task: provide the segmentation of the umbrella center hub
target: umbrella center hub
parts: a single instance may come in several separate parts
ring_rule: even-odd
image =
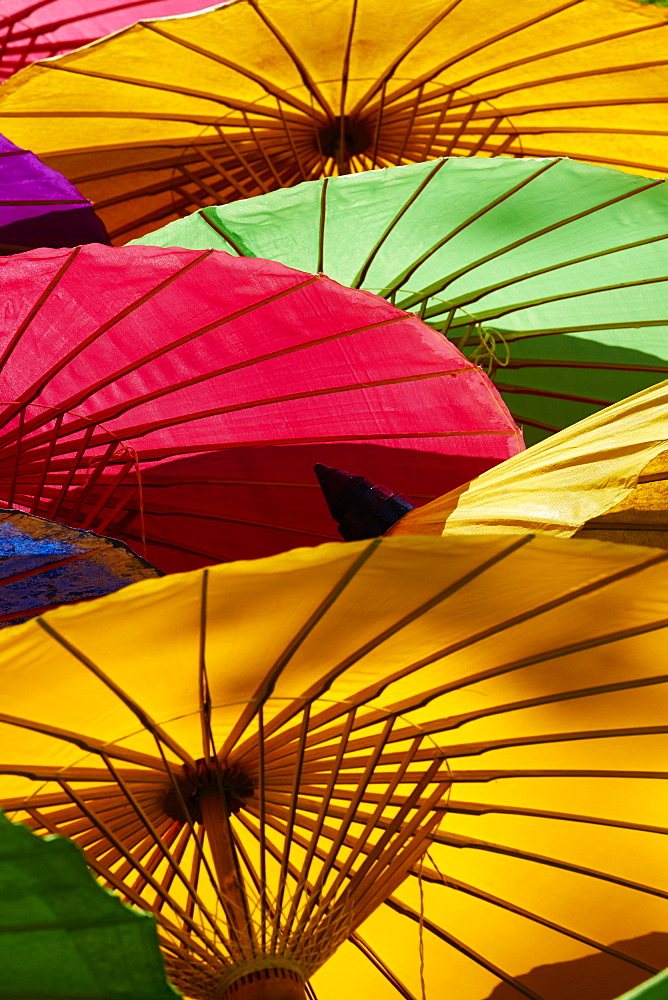
[[[373,136],[364,121],[359,120],[351,121],[349,116],[337,116],[329,123],[319,130],[319,148],[325,156],[332,157],[338,162],[346,162],[353,156],[364,152],[371,147]]]
[[[164,797],[164,809],[170,817],[181,822],[203,823],[200,799],[203,794],[218,793],[222,799],[228,816],[237,813],[254,794],[254,785],[251,777],[242,767],[234,763],[225,763],[201,759],[196,762],[197,770],[184,766],[180,777],[176,777],[175,782],[171,784]]]
[[[283,956],[261,956],[239,964],[231,969],[220,983],[217,995],[222,1000],[305,1000],[304,973],[299,964]]]

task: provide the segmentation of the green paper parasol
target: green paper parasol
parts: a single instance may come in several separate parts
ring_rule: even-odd
[[[617,1000],[666,1000],[668,997],[668,970],[665,971],[656,976],[632,990],[624,994]]]
[[[177,1000],[179,993],[168,983],[158,945],[155,919],[147,913],[130,910],[116,897],[99,886],[87,868],[82,853],[74,843],[61,837],[37,837],[21,824],[12,824],[0,813],[0,997],[4,1000],[153,1000]]]
[[[524,426],[528,445],[668,376],[668,296],[668,189],[665,182],[558,158],[519,159],[453,158],[306,183],[247,200],[205,209],[134,242],[197,249],[216,247],[240,255],[269,258],[306,271],[322,271],[343,284],[372,290],[425,318],[491,373],[515,419]]]

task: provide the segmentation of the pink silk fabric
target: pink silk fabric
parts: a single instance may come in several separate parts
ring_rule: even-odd
[[[0,4],[0,80],[7,78],[33,61],[61,54],[117,31],[143,19],[172,16],[193,12],[211,6],[202,0],[3,0]]]

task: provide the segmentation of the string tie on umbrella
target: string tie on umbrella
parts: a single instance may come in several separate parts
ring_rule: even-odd
[[[500,332],[491,328],[487,328],[477,323],[475,332],[478,336],[478,343],[471,356],[471,360],[485,370],[489,376],[499,367],[507,367],[510,359],[510,351],[506,340]],[[499,356],[498,351],[499,344],[503,346],[505,354],[503,358]]]

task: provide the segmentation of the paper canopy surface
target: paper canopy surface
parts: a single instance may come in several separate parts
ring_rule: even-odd
[[[0,255],[24,251],[36,247],[46,246],[61,247],[93,242],[107,244],[109,240],[102,222],[96,215],[91,204],[65,177],[43,163],[32,153],[18,147],[0,134]]]
[[[668,189],[665,183],[568,159],[452,158],[313,182],[222,206],[205,208],[140,239],[140,243],[201,249],[215,247],[242,255],[270,258],[306,270],[322,271],[346,285],[367,288],[422,316],[488,371],[530,443],[666,377],[668,369],[664,330],[668,321],[666,265]]]
[[[644,548],[547,537],[395,538],[329,545],[142,582],[94,602],[58,610],[0,634],[4,708],[0,723],[0,806],[38,832],[59,832],[86,846],[88,862],[102,880],[156,914],[169,977],[187,995],[208,1000],[252,948],[310,976],[318,999],[340,998],[342,982],[351,998],[420,995],[420,901],[427,995],[483,1000],[489,996],[611,1000],[662,968],[668,945],[668,886],[665,867],[666,631],[668,624],[668,552]],[[212,833],[236,850],[240,874],[232,881],[210,847]],[[557,964],[567,976],[534,990],[527,969]],[[597,994],[580,973],[585,957],[594,962]],[[230,813],[226,825],[212,807],[224,794]],[[34,682],[49,670],[49,688]]]
[[[89,43],[147,17],[171,16],[200,9],[208,5],[200,0],[105,0],[42,0],[36,3],[32,0],[3,0],[0,16],[0,47],[2,51],[0,66],[0,80],[4,79],[36,60],[54,56]]]
[[[17,511],[0,511],[0,628],[21,621],[58,606],[105,595],[139,580],[159,576],[158,571],[119,541],[71,528]]]
[[[378,297],[270,261],[241,259],[220,252],[88,246],[73,250],[36,251],[0,261],[0,295],[11,318],[0,335],[0,444],[0,499],[44,517],[125,540],[161,569],[184,569],[210,562],[263,555],[337,536],[312,468],[316,461],[369,476],[422,502],[466,481],[522,448],[521,435],[486,375],[432,329]]]
[[[11,823],[0,814],[0,990],[5,997],[44,1000],[124,1000],[178,1000],[178,994],[167,982],[158,946],[155,922],[147,913],[135,912],[96,884],[86,866],[83,854],[68,840],[55,837],[37,838],[21,825]]]
[[[623,995],[619,1000],[663,1000],[668,994],[668,970],[660,974],[641,986]]]
[[[193,210],[322,177],[448,155],[565,156],[664,177],[668,158],[668,68],[665,61],[666,10],[625,0],[528,0],[512,5],[470,0],[418,0],[407,6],[399,0],[261,0],[237,0],[198,15],[133,26],[110,39],[32,67],[9,80],[0,97],[0,127],[78,184],[100,212],[113,239],[126,241]]]
[[[470,483],[410,513],[389,529],[389,534],[463,534],[497,532],[509,533],[536,532],[567,537],[574,534],[611,541],[668,547],[668,527],[666,523],[668,458],[668,383],[664,382],[602,411],[540,443]]]

